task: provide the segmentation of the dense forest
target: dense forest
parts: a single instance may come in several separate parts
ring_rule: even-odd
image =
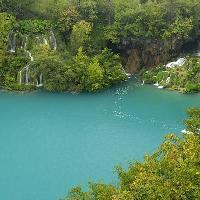
[[[142,79],[144,78],[144,83],[152,83],[159,80],[163,84],[167,80],[166,74],[162,74],[152,80],[151,75],[157,76],[157,71],[146,75],[144,71],[152,67],[156,67],[165,64],[180,55],[183,50],[189,47],[198,46],[200,34],[200,4],[198,0],[124,0],[50,0],[46,1],[42,0],[12,0],[14,1],[0,0],[0,22],[1,26],[0,37],[0,83],[1,87],[13,90],[31,90],[43,86],[45,90],[54,91],[93,91],[108,87],[127,79],[127,73],[133,74],[143,69]],[[172,76],[169,86],[165,84],[168,88],[176,89],[185,92],[197,92],[200,90],[199,85],[199,57],[193,59],[195,63],[191,62],[181,69],[170,72]],[[179,81],[174,79],[173,76],[182,75],[179,71],[183,71],[185,75],[183,80]],[[196,78],[190,80],[191,76]],[[157,69],[163,69],[162,66]],[[159,79],[164,76],[165,79]]]

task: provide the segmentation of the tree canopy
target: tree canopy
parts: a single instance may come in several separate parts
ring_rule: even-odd
[[[139,68],[157,65],[178,54],[181,48],[190,41],[198,41],[200,34],[200,2],[197,0],[142,0],[87,0],[39,0],[35,1],[31,0],[17,0],[11,1],[5,0],[1,0],[0,4],[1,26],[0,36],[1,48],[0,58],[1,62],[0,71],[1,76],[0,81],[3,86],[6,80],[12,80],[12,87],[20,89],[19,82],[20,71],[25,67],[23,61],[19,72],[9,69],[10,61],[10,57],[20,57],[16,60],[23,60],[20,58],[26,56],[29,61],[25,64],[31,66],[29,72],[29,85],[35,86],[37,77],[33,76],[39,68],[42,54],[44,57],[42,63],[46,66],[47,70],[54,70],[59,77],[63,77],[63,69],[69,76],[68,70],[75,72],[82,71],[82,63],[77,71],[76,61],[76,57],[81,48],[87,58],[87,70],[82,74],[77,74],[79,80],[84,76],[88,81],[74,81],[74,86],[69,88],[80,88],[93,91],[96,89],[101,89],[126,79],[123,68],[127,68],[130,50],[135,50],[132,55],[134,62],[139,63]],[[59,58],[62,64],[57,66],[60,70],[50,67],[47,54],[41,51],[41,54],[34,52],[44,45],[48,46],[50,54],[56,54],[56,59]],[[60,88],[67,89],[69,84],[64,87],[61,85],[67,82],[62,82],[54,81],[60,86],[56,87],[49,87],[45,84],[46,89]],[[189,82],[187,85],[187,91],[197,91],[198,89],[194,84]],[[53,83],[54,75],[50,79],[49,73],[45,75],[46,83]],[[113,59],[108,66],[108,57]],[[89,82],[93,85],[91,89],[88,85]],[[25,74],[22,73],[23,84]],[[72,76],[67,79],[74,80]],[[100,76],[97,78],[96,72]],[[47,81],[48,77],[51,81]]]

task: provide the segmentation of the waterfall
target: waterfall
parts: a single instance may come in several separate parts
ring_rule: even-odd
[[[15,53],[16,49],[16,34],[15,33],[13,34],[14,33],[10,34],[9,41],[9,49],[10,47],[9,52],[14,53]]]
[[[186,60],[186,58],[180,58],[175,62],[171,62],[166,65],[167,68],[172,68],[178,66],[183,66],[185,64]]]
[[[28,65],[25,67],[26,71],[26,77],[25,79],[27,86],[29,82],[28,73],[29,69],[29,65]]]
[[[57,48],[57,43],[56,38],[53,31],[51,29],[50,34],[50,40],[53,50],[56,50]]]
[[[20,86],[22,83],[22,71],[20,71],[19,74],[20,75],[19,82]]]
[[[25,36],[24,46],[24,50],[26,50],[27,46],[28,38],[28,36]]]
[[[159,83],[157,81],[154,85],[154,86],[158,87],[159,85]]]
[[[41,73],[39,77],[39,82],[38,87],[42,87],[43,85],[43,74]]]
[[[19,84],[21,85],[22,83],[27,85],[30,83],[29,74],[30,61],[26,66],[19,71]],[[23,40],[22,47],[23,48],[25,53],[27,54],[31,61],[32,63],[34,60],[34,59],[31,52],[27,49],[28,37],[29,36],[25,36]],[[42,72],[38,78],[37,78],[36,82],[36,86],[39,87],[43,86],[43,76]],[[52,31],[51,33],[51,39],[54,49],[58,48],[57,47],[56,39]],[[43,38],[44,43],[47,44],[48,44],[48,42],[46,38]],[[23,73],[25,73],[25,80],[23,77]]]
[[[143,79],[141,85],[144,85],[145,83],[145,81]]]
[[[20,69],[19,75],[20,73],[19,83],[21,86],[22,82],[22,71],[25,70],[25,82],[27,86],[29,83],[29,78],[28,74],[29,70],[29,64],[27,64],[21,71]],[[24,51],[27,53],[31,60],[31,62],[34,60],[32,55],[30,51],[26,50]]]
[[[32,62],[33,60],[34,62],[34,59],[30,51],[26,51]]]
[[[24,69],[25,71],[25,81],[27,85],[29,82],[28,72],[29,70],[29,65],[26,65],[23,69],[19,71],[19,77],[20,75],[19,79],[19,83],[21,86],[22,82],[22,73]]]
[[[43,76],[41,72],[40,77],[40,83],[41,87],[43,85],[42,81],[43,83]]]
[[[39,77],[39,81],[37,78],[36,85],[38,87],[42,87],[43,85],[43,74],[41,73]]]
[[[121,68],[125,75],[129,78],[131,78],[132,74],[126,72],[123,66],[121,64]]]
[[[160,89],[163,89],[164,87],[165,86],[159,85],[158,81],[153,85]]]
[[[169,84],[170,82],[170,78],[169,76],[166,80],[166,84]]]
[[[20,74],[19,82],[20,86],[22,83],[22,73],[25,69],[25,82],[27,86],[29,83],[29,64],[27,64],[21,71],[20,69],[19,76]],[[29,57],[32,63],[34,60],[34,59],[30,51],[27,50],[28,36],[25,36],[24,40],[23,41],[23,47],[25,52]],[[23,82],[24,84],[24,79]]]
[[[48,45],[48,42],[46,38],[43,38],[44,44],[47,45]]]

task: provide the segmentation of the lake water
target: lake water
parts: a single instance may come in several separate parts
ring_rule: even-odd
[[[114,171],[114,167],[120,164],[126,167],[129,161],[137,159],[142,160],[144,154],[153,152],[163,140],[164,134],[173,132],[178,133],[184,128],[182,121],[186,117],[185,110],[191,106],[200,106],[200,95],[185,95],[165,90],[160,90],[151,86],[142,86],[130,80],[126,83],[108,90],[93,94],[77,94],[37,92],[21,94],[0,91],[0,199],[5,200],[55,200],[65,196],[67,192],[72,186],[79,185],[86,187],[88,181],[104,181],[108,183],[113,183],[117,180]]]

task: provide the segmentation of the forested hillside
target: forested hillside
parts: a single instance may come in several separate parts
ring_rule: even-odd
[[[0,22],[1,26],[0,37],[0,85],[8,89],[15,90],[25,90],[34,89],[41,86],[50,91],[83,91],[81,90],[93,91],[107,87],[127,79],[125,71],[132,74],[139,71],[142,68],[154,67],[160,64],[165,64],[173,58],[179,55],[181,51],[189,46],[197,46],[199,41],[200,33],[200,4],[198,0],[159,0],[155,1],[141,0],[74,0],[50,0],[46,1],[42,0],[12,0],[14,1],[1,0],[0,9]]]

